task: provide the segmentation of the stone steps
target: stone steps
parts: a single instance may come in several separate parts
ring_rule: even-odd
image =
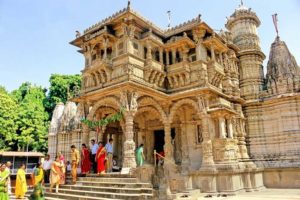
[[[111,198],[95,197],[86,196],[82,195],[77,195],[62,193],[46,193],[45,198],[47,200],[111,200]],[[122,200],[120,199],[113,199],[116,200]]]
[[[64,189],[60,188],[59,190],[59,194],[63,194],[62,193],[69,195],[82,196],[89,197],[93,197],[97,198],[102,197],[100,198],[115,199],[137,199],[141,198],[144,199],[152,199],[153,195],[148,193],[123,193],[105,192],[79,190],[69,189]]]
[[[121,187],[134,188],[152,188],[152,185],[149,183],[132,183],[114,182],[107,182],[85,181],[78,181],[77,184],[78,185],[92,186],[101,187],[116,187],[123,188]]]
[[[122,199],[131,200],[150,199],[154,199],[154,195],[153,191],[152,184],[148,183],[140,183],[134,176],[126,174],[105,174],[103,175],[89,174],[85,176],[78,177],[78,182],[74,185],[70,185],[68,184],[60,186],[58,193],[52,193],[46,192],[46,200],[59,200],[57,199],[66,200],[95,200]]]
[[[76,190],[92,191],[99,192],[105,192],[122,193],[130,193],[128,194],[135,193],[145,193],[152,194],[153,190],[154,189],[147,187],[149,188],[138,187],[140,188],[131,187],[133,188],[117,187],[100,187],[96,186],[78,185],[62,185],[59,187],[63,189]]]

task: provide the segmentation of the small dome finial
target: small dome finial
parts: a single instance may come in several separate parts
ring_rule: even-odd
[[[130,10],[131,6],[131,0],[128,0],[127,9]]]

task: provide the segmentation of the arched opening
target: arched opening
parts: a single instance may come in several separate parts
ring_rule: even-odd
[[[197,169],[201,166],[202,156],[202,126],[201,128],[202,122],[199,114],[199,110],[196,102],[190,99],[186,99],[178,101],[174,104],[170,111],[169,120],[171,123],[171,134],[173,150],[173,155],[175,163],[182,166],[182,168],[186,168]]]

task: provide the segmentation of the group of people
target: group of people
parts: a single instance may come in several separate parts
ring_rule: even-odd
[[[9,195],[12,195],[10,178],[11,172],[11,164],[12,163],[8,162],[0,164],[0,199],[3,200],[9,200]],[[40,163],[36,165],[36,166],[33,173],[34,177],[33,182],[34,187],[34,191],[33,192],[29,198],[29,200],[44,200],[44,194],[42,188],[42,186],[44,174],[41,164]],[[18,199],[24,199],[25,195],[27,191],[27,185],[26,174],[25,170],[26,168],[25,164],[21,164],[21,165],[17,172],[16,178],[15,193],[15,197]]]
[[[51,192],[55,186],[55,192],[58,193],[59,185],[65,183],[66,173],[71,172],[72,179],[72,183],[75,184],[77,179],[77,169],[79,164],[81,164],[81,174],[87,174],[93,171],[94,173],[101,174],[120,171],[121,169],[117,164],[117,157],[113,155],[113,139],[109,139],[108,143],[105,146],[102,141],[97,143],[92,138],[91,143],[91,150],[84,144],[82,144],[81,155],[74,145],[71,146],[71,161],[65,162],[64,157],[60,151],[53,161],[50,159],[50,155],[47,154],[43,163],[37,163],[32,174],[32,179],[34,190],[29,199],[32,200],[43,200],[44,196],[43,183],[50,184],[49,192]],[[11,194],[10,171],[11,163],[7,162],[6,164],[0,164],[0,200],[9,200],[9,195]],[[26,168],[25,164],[22,164],[17,172],[16,181],[15,194],[16,198],[24,198],[27,191]],[[143,143],[136,150],[136,158],[137,166],[142,166],[144,162],[145,158],[143,151]]]
[[[98,145],[92,138],[91,142],[92,146],[91,147],[91,160],[92,166],[94,173],[100,174],[109,173],[115,171],[119,171],[120,169],[121,168],[117,166],[116,156],[113,156],[113,139],[109,139],[108,143],[104,146],[103,142],[98,142]]]

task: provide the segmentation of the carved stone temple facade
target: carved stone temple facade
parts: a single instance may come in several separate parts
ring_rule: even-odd
[[[241,5],[232,14],[225,25],[228,30],[217,33],[199,17],[164,31],[133,10],[129,6],[85,30],[83,34],[77,33],[76,39],[71,42],[85,58],[85,65],[82,71],[82,87],[80,93],[65,105],[61,103],[56,106],[51,124],[49,135],[49,153],[53,156],[60,150],[69,160],[70,145],[75,144],[79,149],[82,143],[89,144],[90,139],[107,142],[109,138],[114,138],[114,152],[123,168],[130,168],[142,181],[150,181],[159,187],[161,197],[177,192],[198,189],[202,192],[215,192],[233,193],[240,191],[255,191],[266,187],[300,187],[300,147],[300,73],[298,65],[284,42],[278,36],[272,45],[265,78],[263,71],[264,54],[261,50],[257,29],[261,23],[255,12]],[[80,119],[98,120],[112,115],[119,111],[121,107],[125,108],[122,120],[102,127],[99,134],[80,123]],[[144,152],[147,164],[141,167],[136,167],[135,150],[139,144],[144,144]],[[162,168],[155,166],[154,150],[165,153],[165,162]]]

